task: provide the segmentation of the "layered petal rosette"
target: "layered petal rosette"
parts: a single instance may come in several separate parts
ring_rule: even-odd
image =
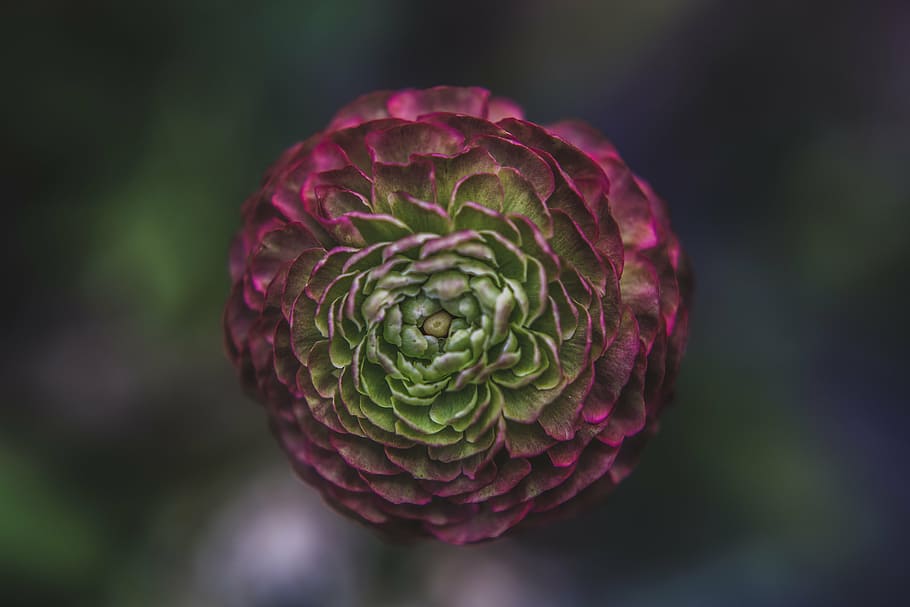
[[[524,521],[540,518],[616,484],[630,469],[672,391],[686,337],[690,272],[661,201],[627,167],[602,135],[582,124],[564,122],[545,128],[523,120],[518,106],[478,88],[440,88],[368,94],[340,111],[325,130],[285,152],[243,208],[244,224],[231,253],[233,288],[225,312],[226,347],[247,388],[266,407],[273,429],[297,471],[343,513],[397,534],[433,536],[449,543],[468,543],[496,537]]]

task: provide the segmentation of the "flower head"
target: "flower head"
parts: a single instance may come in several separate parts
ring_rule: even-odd
[[[689,270],[660,198],[627,168],[612,146],[592,128],[571,121],[544,127],[523,120],[518,106],[478,88],[439,87],[431,89],[370,93],[342,109],[324,131],[287,150],[267,174],[261,188],[243,207],[244,224],[231,253],[233,288],[225,312],[226,345],[247,389],[266,406],[272,427],[299,474],[319,489],[332,506],[361,520],[396,533],[433,536],[456,544],[493,538],[522,522],[558,510],[578,495],[612,487],[629,471],[671,393],[687,334]]]

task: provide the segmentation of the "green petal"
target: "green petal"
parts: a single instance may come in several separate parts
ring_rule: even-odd
[[[560,441],[568,441],[574,438],[580,413],[586,396],[590,390],[593,380],[592,366],[589,364],[576,380],[567,386],[559,397],[545,409],[537,421],[548,435]]]
[[[437,395],[451,382],[448,378],[437,382],[427,383],[416,383],[406,384],[405,387],[408,393],[417,396],[435,397]]]
[[[394,192],[389,197],[390,214],[404,222],[412,230],[417,233],[447,234],[452,228],[452,222],[445,210],[440,206],[420,200],[404,192]]]
[[[591,340],[591,318],[587,311],[582,307],[577,329],[572,338],[565,341],[559,346],[559,356],[561,367],[567,382],[573,382],[582,370],[583,366],[587,364],[590,358]]]
[[[380,366],[386,375],[399,379],[403,379],[403,376],[395,365],[395,357],[397,357],[397,351],[394,347],[379,339],[377,332],[372,332],[367,336],[366,343],[365,352],[367,360]]]
[[[446,349],[449,351],[457,351],[466,350],[470,351],[471,343],[470,337],[471,335],[471,330],[467,328],[451,331],[446,343]]]
[[[359,392],[373,400],[377,405],[388,408],[392,407],[391,396],[391,392],[385,380],[386,374],[382,368],[368,362],[363,362],[359,374],[354,378]],[[355,365],[360,355],[361,347],[355,350]]]
[[[579,272],[595,289],[601,295],[605,292],[606,284],[606,267],[600,254],[572,220],[562,211],[557,210],[552,212],[554,231],[550,243],[554,251],[564,260],[572,264]]]
[[[394,304],[399,297],[398,294],[384,289],[376,289],[365,299],[361,307],[361,314],[366,321],[371,324],[379,322],[382,318],[386,310]]]
[[[387,376],[386,380],[389,385],[393,399],[393,408],[395,408],[395,401],[415,407],[429,407],[436,399],[436,395],[428,396],[415,396],[409,393],[402,381]]]
[[[425,337],[416,326],[411,325],[407,325],[402,329],[401,336],[401,342],[400,347],[403,354],[409,357],[421,357],[427,352],[428,346],[428,342]]]
[[[390,213],[389,195],[395,192],[406,192],[418,199],[430,202],[437,203],[433,164],[427,160],[416,160],[406,165],[393,165],[377,162],[373,163],[373,191],[371,196],[374,207],[374,212],[381,214]],[[367,237],[368,242],[372,241]]]
[[[496,285],[490,277],[478,277],[470,280],[470,289],[482,307],[487,311],[491,311],[495,309],[497,299],[501,291]]]
[[[392,409],[379,406],[367,397],[362,396],[360,400],[359,407],[368,420],[377,427],[384,431],[395,434],[395,425],[398,419]],[[360,426],[366,430],[367,426],[363,425]]]
[[[445,271],[432,275],[423,286],[423,290],[428,296],[443,300],[452,300],[462,295],[470,290],[467,277],[463,273],[456,271]]]
[[[544,373],[534,382],[533,386],[541,390],[549,390],[565,384],[565,379],[560,360],[560,354],[553,338],[548,335],[537,334],[542,344],[542,350],[548,361],[548,366]]]
[[[329,355],[332,363],[336,368],[344,368],[351,364],[353,355],[351,346],[344,338],[339,331],[336,331],[330,341]]]
[[[491,336],[491,344],[496,344],[505,339],[509,332],[509,322],[511,315],[516,303],[513,295],[511,289],[504,288],[497,297],[494,307],[493,314],[493,328]]]
[[[539,228],[528,219],[516,217],[513,222],[520,234],[521,240],[521,248],[525,255],[539,261],[543,266],[546,272],[547,282],[551,282],[559,277],[561,268],[558,258],[554,252]]]
[[[453,428],[459,431],[465,431],[476,425],[489,408],[491,400],[491,392],[490,388],[491,384],[488,382],[477,386],[477,394],[476,403],[470,415],[462,417],[451,424]]]
[[[383,243],[374,243],[358,251],[350,256],[342,268],[342,272],[358,272],[368,270],[375,267],[380,264],[382,260],[382,256],[385,246]]]
[[[363,432],[357,417],[353,416],[346,405],[342,400],[340,395],[337,391],[332,400],[333,409],[340,423],[348,433],[357,436],[363,436]]]
[[[404,290],[408,287],[421,284],[426,280],[427,276],[423,274],[415,272],[411,272],[406,269],[405,272],[391,271],[376,281],[376,288],[394,291]]]
[[[301,293],[295,301],[291,317],[291,343],[294,354],[301,362],[305,361],[309,351],[316,342],[327,337],[329,332],[324,335],[318,330],[313,322],[316,312],[316,304],[305,293]]]
[[[319,330],[324,334],[329,334],[329,322],[328,320],[332,307],[338,299],[348,294],[356,276],[354,273],[347,273],[336,277],[334,280],[322,294],[314,319],[314,323]]]
[[[388,458],[392,463],[408,472],[414,478],[422,480],[428,480],[448,482],[454,480],[461,472],[461,466],[456,463],[445,464],[428,458],[427,448],[420,446],[416,446],[410,449],[405,450],[385,448],[385,452]]]
[[[411,382],[419,383],[425,381],[421,372],[415,365],[415,364],[400,351],[397,353],[396,366],[399,370],[401,374]],[[425,396],[425,394],[416,394],[419,396]],[[415,393],[409,389],[409,393]]]
[[[411,229],[403,222],[390,215],[375,215],[360,213],[351,213],[347,216],[363,237],[367,243],[388,242],[398,240],[412,233]]]
[[[305,288],[313,269],[319,261],[325,257],[326,251],[320,248],[305,249],[290,266],[283,291],[282,298],[282,310],[286,317],[290,317],[296,299]]]
[[[487,245],[494,251],[499,272],[504,276],[523,282],[526,280],[527,267],[526,254],[513,243],[497,233],[493,232],[483,232],[483,236]]]
[[[512,458],[525,457],[533,457],[542,453],[557,442],[548,436],[537,423],[524,424],[506,421],[505,445]]]
[[[400,306],[396,305],[387,310],[383,323],[383,336],[386,341],[397,346],[401,346],[402,314]]]
[[[498,174],[504,190],[502,209],[506,215],[520,215],[526,217],[539,227],[544,236],[549,237],[553,235],[554,226],[550,213],[537,194],[533,186],[513,168],[502,168]]]
[[[414,446],[414,441],[401,436],[395,433],[395,423],[396,419],[394,415],[390,410],[374,407],[376,411],[380,411],[382,415],[387,416],[387,420],[389,424],[388,428],[381,427],[371,419],[360,419],[359,422],[364,435],[375,442],[392,448],[405,449]]]
[[[561,330],[561,339],[567,339],[571,337],[576,329],[579,314],[578,308],[570,297],[562,283],[555,283],[549,291],[551,297],[549,302],[552,311],[558,320],[558,325]]]
[[[394,397],[392,398],[392,408],[400,422],[404,422],[407,426],[424,434],[432,434],[441,431],[446,425],[436,423],[429,417],[429,406],[420,406],[408,404]]]
[[[441,446],[454,445],[460,442],[462,438],[462,433],[455,430],[450,427],[444,427],[440,431],[430,434],[422,432],[411,427],[402,421],[396,422],[396,433],[418,443],[433,446]]]
[[[512,221],[503,215],[478,203],[468,202],[460,206],[454,216],[453,222],[455,230],[470,230],[494,232],[500,234],[513,243],[520,243],[521,239],[518,229]]]
[[[504,400],[503,415],[507,419],[527,424],[537,420],[545,407],[558,398],[561,392],[561,385],[553,389],[541,389],[532,384],[518,389],[509,389],[504,392],[505,402]]]
[[[513,295],[516,304],[510,322],[520,326],[526,326],[528,317],[530,304],[523,285],[513,279],[505,278],[504,281]]]
[[[523,286],[528,302],[528,307],[527,318],[525,322],[529,324],[538,318],[545,308],[549,291],[546,280],[546,274],[542,264],[536,259],[532,257],[525,257],[528,264],[527,273],[527,279],[524,283]]]
[[[338,380],[339,388],[338,394],[349,409],[355,415],[359,417],[364,416],[360,409],[360,401],[361,395],[357,390],[354,382],[351,368],[347,368],[342,370]]]
[[[462,390],[444,392],[438,395],[430,408],[430,418],[437,423],[446,425],[450,425],[454,421],[463,418],[471,412],[476,404],[477,400],[477,391],[476,386],[470,386]]]
[[[496,437],[496,433],[492,428],[484,434],[478,437],[477,441],[472,443],[464,440],[459,440],[447,445],[432,446],[427,449],[430,457],[441,462],[447,462],[462,461],[470,457],[483,452],[489,449],[493,446]],[[461,432],[451,431],[461,437]]]
[[[455,352],[446,352],[433,358],[429,365],[423,365],[418,363],[418,367],[422,369],[424,375],[428,381],[436,381],[448,376],[462,369],[472,361],[472,357],[471,352],[465,351],[457,351]]]
[[[502,212],[505,194],[503,185],[497,175],[486,173],[481,173],[468,176],[460,181],[456,186],[449,205],[449,213],[454,214],[467,202],[472,202],[498,212]]]
[[[324,292],[339,276],[343,274],[343,267],[356,249],[337,247],[328,252],[322,260],[315,265],[307,283],[306,291],[313,300],[317,302],[321,300]]]
[[[541,371],[544,365],[548,364],[548,360],[543,354],[537,339],[533,334],[523,329],[516,329],[515,334],[518,341],[519,351],[521,356],[519,360],[511,370],[516,376],[526,376],[538,371]]]
[[[488,383],[487,385],[490,393],[490,399],[489,404],[477,420],[476,423],[465,431],[465,438],[470,442],[474,443],[478,442],[479,438],[492,429],[500,418],[503,409],[504,401],[503,393],[497,385]]]
[[[490,153],[501,166],[515,169],[521,176],[529,182],[542,200],[546,200],[552,193],[554,189],[554,175],[548,163],[540,156],[529,148],[508,138],[492,136],[478,137],[478,142]]]
[[[455,250],[459,255],[476,259],[484,263],[488,267],[490,263],[495,262],[495,256],[492,249],[479,242],[465,242],[455,246]]]
[[[306,366],[308,370],[314,387],[319,394],[326,398],[330,398],[334,393],[337,388],[337,380],[336,371],[331,362],[329,356],[329,341],[319,341],[311,349],[307,358]]]
[[[429,159],[434,165],[439,204],[450,204],[456,184],[465,177],[477,174],[494,172],[499,166],[489,153],[482,149],[475,147],[461,154],[450,157],[433,156]]]
[[[439,302],[421,295],[413,298],[407,299],[401,303],[401,308],[403,316],[403,322],[407,325],[416,325],[420,323],[427,317],[438,311],[440,308]]]

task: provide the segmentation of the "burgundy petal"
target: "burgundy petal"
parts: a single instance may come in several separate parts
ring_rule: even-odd
[[[434,88],[422,90],[409,89],[394,94],[387,101],[389,115],[408,120],[415,120],[420,116],[436,112],[447,112],[487,118],[487,106],[490,93],[484,89],[476,87],[456,87],[440,86]]]
[[[389,115],[386,105],[387,100],[392,95],[392,91],[376,91],[362,96],[338,111],[330,123],[328,129],[332,131],[354,126],[369,121],[388,117]]]

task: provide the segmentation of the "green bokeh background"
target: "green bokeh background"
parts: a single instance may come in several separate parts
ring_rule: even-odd
[[[910,6],[905,2],[654,0],[642,3],[345,1],[250,4],[45,0],[3,9],[0,22],[2,205],[5,220],[3,398],[0,414],[0,605],[253,605],[502,606],[571,605],[891,605],[904,596],[908,528],[906,362],[910,197]],[[572,520],[478,547],[391,546],[327,510],[309,488],[296,481],[266,429],[263,412],[244,398],[222,351],[219,315],[228,290],[227,249],[243,201],[281,150],[321,128],[337,108],[365,91],[440,84],[477,84],[520,101],[532,121],[582,118],[608,133],[629,163],[669,201],[677,231],[693,257],[698,279],[691,340],[674,405],[636,473],[604,504]]]

